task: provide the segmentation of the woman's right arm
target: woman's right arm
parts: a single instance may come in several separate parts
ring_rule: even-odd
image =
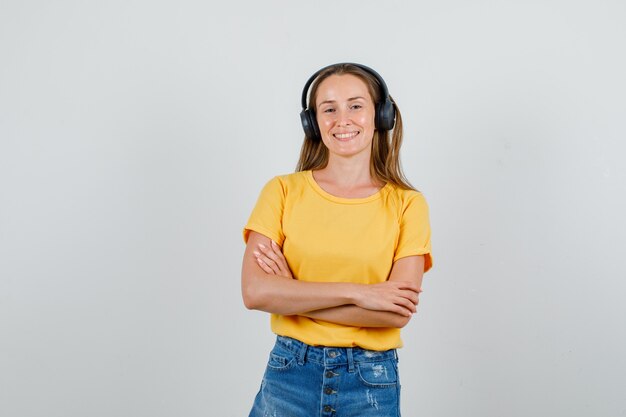
[[[259,265],[255,252],[261,243],[268,248],[272,248],[272,241],[267,237],[252,230],[249,235],[242,265],[242,294],[245,306],[249,309],[253,309],[281,315],[293,315],[345,305],[356,305],[366,309],[387,311],[409,317],[416,307],[414,300],[417,296],[418,289],[414,282],[387,282],[374,285],[366,285],[346,283],[336,283],[306,282],[293,279],[287,274],[277,275],[265,272]],[[272,257],[265,257],[267,262],[272,262]],[[275,261],[280,263],[280,257],[276,256]],[[283,269],[289,270],[286,264]]]

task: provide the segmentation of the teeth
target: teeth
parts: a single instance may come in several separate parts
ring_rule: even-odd
[[[357,132],[349,132],[351,133],[335,134],[334,135],[335,137],[339,139],[347,139],[355,136],[359,133]]]

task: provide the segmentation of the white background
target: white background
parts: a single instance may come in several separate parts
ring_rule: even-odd
[[[427,274],[418,314],[403,332],[405,346],[400,352],[404,417],[626,416],[626,324],[624,252],[626,248],[626,124],[626,4],[622,1],[314,1],[30,1],[4,0],[0,8],[0,414],[7,417],[245,416],[258,389],[272,339],[267,314],[244,310],[240,295],[241,231],[263,184],[273,176],[293,171],[303,136],[299,122],[301,86],[321,66],[342,61],[362,62],[382,73],[406,120],[403,165],[409,178],[430,201],[435,268]]]

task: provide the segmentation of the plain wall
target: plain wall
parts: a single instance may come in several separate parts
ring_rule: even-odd
[[[626,325],[625,281],[626,213],[626,81],[626,4],[622,1],[316,1],[214,2],[186,1],[7,1],[0,3],[0,416],[15,417],[246,416],[259,385],[273,339],[267,314],[245,310],[240,297],[241,231],[265,181],[294,169],[303,135],[299,120],[301,89],[308,76],[324,65],[345,60],[367,64],[382,74],[406,121],[403,166],[410,180],[424,193],[430,205],[435,267],[426,276],[418,314],[403,332],[405,347],[400,350],[404,417],[626,416]]]

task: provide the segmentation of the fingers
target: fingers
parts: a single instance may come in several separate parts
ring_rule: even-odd
[[[276,242],[272,240],[270,245],[271,245],[270,255],[274,261],[278,264],[283,271],[287,269],[288,269],[287,263],[281,249]]]
[[[359,287],[359,296],[355,298],[355,304],[360,307],[371,310],[385,311],[392,312],[405,317],[409,317],[417,311],[418,293],[412,289],[399,289],[407,286],[415,288],[415,285],[405,284],[397,282],[387,282],[378,284],[366,285]]]
[[[271,267],[268,266],[263,260],[258,257],[257,258],[257,262],[258,264],[264,272],[275,275],[276,274]]]
[[[277,252],[275,249],[276,244],[272,240],[271,248],[269,248],[263,244],[259,244],[259,248],[268,259],[270,265],[274,265],[278,268],[278,272],[284,272],[284,262],[283,264],[284,257],[280,251]]]
[[[390,300],[389,304],[385,308],[381,309],[383,310],[391,312],[404,316],[409,317],[416,312],[414,304],[413,305],[405,299],[401,297],[394,300]]]
[[[404,316],[409,317],[417,312],[417,307],[419,300],[414,303],[408,299],[403,297],[400,297],[394,300],[394,305],[391,311],[393,311]]]
[[[253,252],[257,259],[257,263],[267,272],[277,275],[280,275],[288,277],[292,277],[291,272],[284,256],[282,253],[281,249],[275,241],[271,241],[270,247],[263,244],[258,244],[258,249]],[[268,269],[263,268],[264,265],[272,272],[268,272]]]
[[[262,268],[265,273],[277,275],[280,271],[275,262],[274,262],[269,258],[260,252],[254,249],[253,253],[256,258],[258,265]]]
[[[418,300],[418,293],[416,293],[412,291],[404,290],[403,292],[402,290],[401,297],[402,297],[406,299],[412,304],[414,305],[417,304]]]
[[[416,312],[417,300],[415,302],[411,299],[403,297],[399,297],[395,300],[395,304],[398,305],[406,310],[408,310],[411,314]]]
[[[405,308],[403,308],[399,306],[396,305],[394,309],[390,310],[395,313],[406,317],[410,317],[414,312]]]
[[[274,253],[269,254],[266,246],[262,244],[259,244],[258,250],[254,250],[253,252],[257,259],[258,264],[260,265],[265,272],[273,274],[278,274],[282,271],[275,259],[276,257]]]
[[[417,288],[416,284],[409,282],[392,282],[392,288],[390,292],[388,292],[388,302],[392,303],[390,311],[392,311],[405,316],[409,316],[417,312],[417,306],[419,302],[419,294],[421,290]]]

